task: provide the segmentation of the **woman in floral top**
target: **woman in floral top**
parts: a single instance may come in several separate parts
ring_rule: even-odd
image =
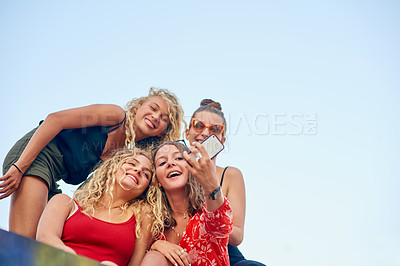
[[[156,240],[143,260],[141,265],[200,265],[229,265],[227,246],[229,237],[233,227],[232,212],[228,201],[222,194],[216,174],[215,162],[211,160],[203,146],[195,142],[190,149],[195,156],[201,154],[201,158],[197,160],[187,154],[189,149],[181,143],[175,142],[166,142],[156,149],[153,155],[156,177],[149,189],[148,200],[151,205],[156,221],[153,225],[152,231]]]

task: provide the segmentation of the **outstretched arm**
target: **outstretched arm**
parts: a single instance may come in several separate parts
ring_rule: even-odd
[[[4,176],[0,178],[0,182],[3,181],[0,185],[0,199],[7,197],[13,193],[18,187],[22,177],[22,173],[26,171],[40,152],[61,130],[66,129],[78,128],[96,126],[109,126],[114,125],[121,121],[124,117],[124,110],[120,107],[116,105],[104,104],[97,104],[88,106],[61,111],[50,114],[43,122],[32,137],[25,149],[16,163],[9,170]]]
[[[47,204],[39,222],[37,231],[36,240],[47,244],[63,250],[72,254],[76,254],[72,249],[68,247],[63,243],[61,239],[65,222],[68,216],[73,212],[74,208],[74,204],[71,198],[64,194],[58,194],[53,197]]]

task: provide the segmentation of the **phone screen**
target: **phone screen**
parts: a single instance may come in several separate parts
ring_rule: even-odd
[[[208,154],[211,159],[213,158],[220,152],[224,149],[224,145],[222,143],[218,138],[216,135],[213,134],[209,136],[204,140],[203,140],[201,144],[204,146]]]
[[[212,134],[213,135],[209,135],[206,139],[204,139],[201,143],[205,148],[210,158],[211,159],[212,159],[220,152],[224,149],[224,145],[223,144],[218,138],[216,135]],[[198,159],[202,157],[200,153],[197,154],[197,157],[192,153],[189,151],[189,155],[194,159],[197,161]]]

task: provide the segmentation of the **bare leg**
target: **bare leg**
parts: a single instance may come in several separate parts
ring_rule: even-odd
[[[143,266],[149,265],[150,266],[154,265],[161,266],[168,266],[172,265],[162,254],[157,251],[150,251],[148,252],[147,252],[142,261],[140,265]]]
[[[46,182],[39,178],[34,176],[24,176],[17,190],[12,194],[10,206],[9,227],[9,231],[28,237],[35,239],[38,223],[41,215],[47,202],[48,194],[48,188]]]

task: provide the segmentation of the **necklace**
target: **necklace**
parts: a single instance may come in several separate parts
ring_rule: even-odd
[[[187,219],[187,211],[184,212],[173,210],[173,212],[181,214],[183,214],[183,218],[186,219]]]
[[[107,206],[101,201],[100,200],[100,204],[104,206],[105,208],[109,209],[122,208],[122,205],[116,206]]]
[[[171,227],[174,232],[177,236],[177,237],[181,237],[181,233],[180,233],[176,231],[174,226]],[[183,235],[183,232],[182,233]]]
[[[175,234],[178,238],[181,238],[185,230],[188,223],[188,219],[187,221],[188,215],[186,210],[185,212],[177,211],[173,210],[174,213],[183,214],[183,220],[184,218],[183,223],[187,224],[185,226],[185,228],[182,233],[178,232],[177,231],[176,229],[175,231],[175,226],[172,226],[171,228]]]
[[[180,238],[181,237],[183,236],[184,231],[185,231],[188,224],[188,221],[184,222],[186,225],[185,224],[185,228],[182,233],[180,233],[175,230],[175,226],[172,226],[171,228],[176,235],[176,236]]]

